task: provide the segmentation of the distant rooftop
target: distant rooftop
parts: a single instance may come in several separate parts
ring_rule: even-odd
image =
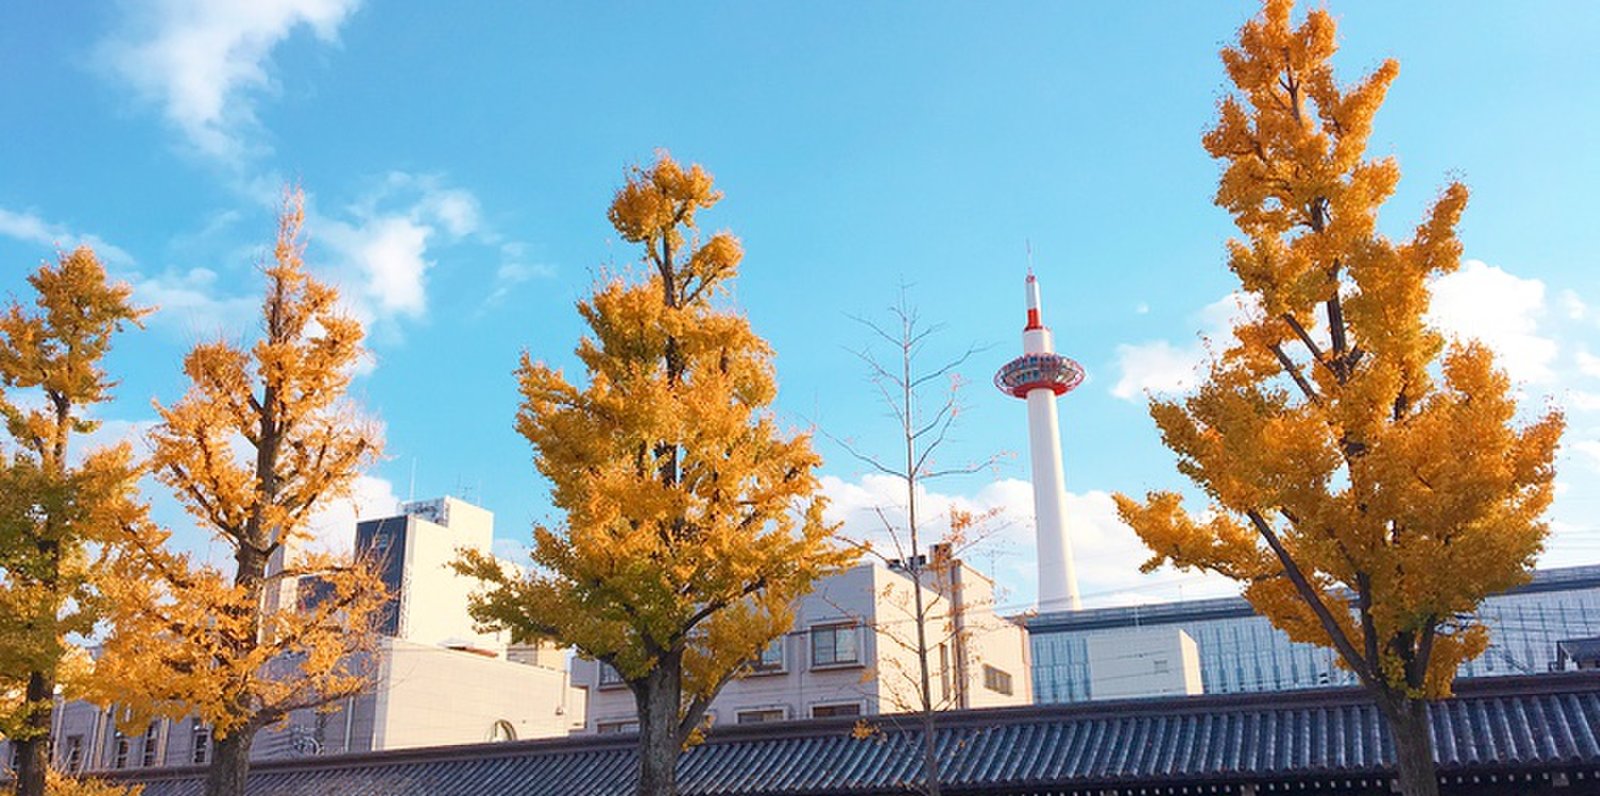
[[[1023,620],[1031,633],[1169,624],[1252,616],[1256,612],[1242,596],[1200,600],[1149,604],[1046,613]],[[1600,565],[1535,570],[1530,582],[1509,590],[1506,594],[1523,594],[1600,587]]]
[[[1241,784],[1253,784],[1256,791],[1386,790],[1394,769],[1388,731],[1367,696],[1355,688],[1278,693],[1157,699],[949,712],[936,717],[942,783],[950,796],[1010,793],[1235,793]],[[1448,783],[1469,783],[1474,794],[1523,794],[1571,784],[1574,794],[1600,776],[1600,676],[1572,673],[1461,681],[1456,698],[1430,706],[1440,777]],[[348,794],[562,794],[566,796],[626,796],[634,791],[637,738],[631,735],[473,745],[268,762],[253,766],[247,789],[249,796]],[[920,746],[914,721],[887,715],[874,720],[878,732],[868,739],[852,738],[853,718],[715,728],[704,744],[686,751],[679,765],[680,790],[686,796],[863,796],[911,792],[919,774]],[[200,793],[204,770],[189,768],[108,773],[115,783],[145,783],[145,796],[187,796]]]

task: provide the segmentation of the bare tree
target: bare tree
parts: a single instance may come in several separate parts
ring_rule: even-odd
[[[971,629],[963,620],[953,586],[959,580],[959,554],[994,535],[996,512],[974,513],[951,509],[948,524],[936,532],[931,528],[919,493],[929,481],[991,470],[1000,458],[999,454],[953,466],[938,460],[962,411],[959,369],[984,348],[971,344],[959,354],[930,366],[924,365],[928,344],[942,326],[923,323],[917,310],[908,303],[907,288],[902,285],[897,302],[888,308],[888,323],[854,317],[869,332],[869,343],[854,352],[867,368],[869,380],[896,423],[899,443],[891,457],[867,451],[851,440],[825,435],[872,471],[896,479],[904,489],[903,517],[893,507],[877,506],[873,509],[888,545],[875,545],[864,539],[849,540],[866,553],[879,558],[909,577],[909,635],[887,625],[878,628],[880,638],[887,638],[912,652],[915,671],[889,671],[910,681],[912,700],[897,706],[918,714],[921,726],[923,790],[931,796],[941,794],[934,734],[934,713],[961,703],[962,685],[950,688],[952,660],[967,660],[966,641]],[[943,650],[940,677],[947,684],[935,698],[932,651]],[[892,353],[888,358],[879,354],[885,347]],[[879,678],[886,673],[880,663]]]

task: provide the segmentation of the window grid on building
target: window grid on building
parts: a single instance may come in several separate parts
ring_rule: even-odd
[[[1355,674],[1338,665],[1335,651],[1312,644],[1291,641],[1265,618],[1257,615],[1207,617],[1186,621],[1142,622],[1136,609],[1125,609],[1131,616],[1126,624],[1074,630],[1031,629],[1035,695],[1039,703],[1079,702],[1091,699],[1086,640],[1091,636],[1122,633],[1157,624],[1177,624],[1196,641],[1204,693],[1236,693],[1355,685]],[[1600,636],[1600,566],[1541,572],[1534,582],[1542,588],[1492,596],[1479,605],[1478,617],[1490,632],[1490,645],[1483,655],[1460,666],[1459,677],[1505,676],[1549,671],[1558,667],[1556,646],[1561,640]],[[1151,612],[1183,606],[1150,606]]]
[[[812,626],[810,631],[811,647],[811,662],[813,667],[847,666],[860,663],[859,626],[853,622]]]
[[[985,663],[983,667],[984,685],[986,689],[1008,696],[1013,694],[1014,688],[1011,674]]]

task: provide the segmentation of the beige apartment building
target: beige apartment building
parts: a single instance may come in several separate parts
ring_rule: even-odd
[[[855,715],[869,716],[913,711],[920,705],[913,581],[903,567],[871,562],[823,580],[797,606],[795,627],[765,650],[741,678],[727,684],[709,711],[712,726]],[[933,702],[939,710],[1032,704],[1027,639],[1024,628],[996,613],[994,583],[936,547],[924,594],[931,600],[927,630]],[[572,659],[572,683],[589,688],[587,733],[633,732],[637,727],[634,697],[611,668],[591,660]]]

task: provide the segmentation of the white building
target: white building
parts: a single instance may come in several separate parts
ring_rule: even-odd
[[[871,562],[817,582],[815,590],[798,603],[794,629],[774,642],[749,668],[747,675],[726,685],[708,711],[711,724],[749,723],[847,715],[871,715],[912,711],[920,705],[913,581],[904,571]],[[1022,626],[996,615],[993,582],[960,562],[928,568],[930,610],[927,624],[933,702],[940,710],[1032,704],[1027,639]],[[637,730],[635,698],[612,669],[593,660],[572,659],[573,683],[589,687],[588,731],[602,733]]]
[[[385,635],[419,644],[483,650],[503,655],[507,646],[503,634],[477,632],[468,613],[469,596],[480,585],[476,579],[456,573],[450,566],[461,548],[488,554],[492,551],[493,513],[450,496],[437,499],[404,503],[397,515],[358,522],[356,532],[356,550],[375,559],[391,596],[381,629]]]

